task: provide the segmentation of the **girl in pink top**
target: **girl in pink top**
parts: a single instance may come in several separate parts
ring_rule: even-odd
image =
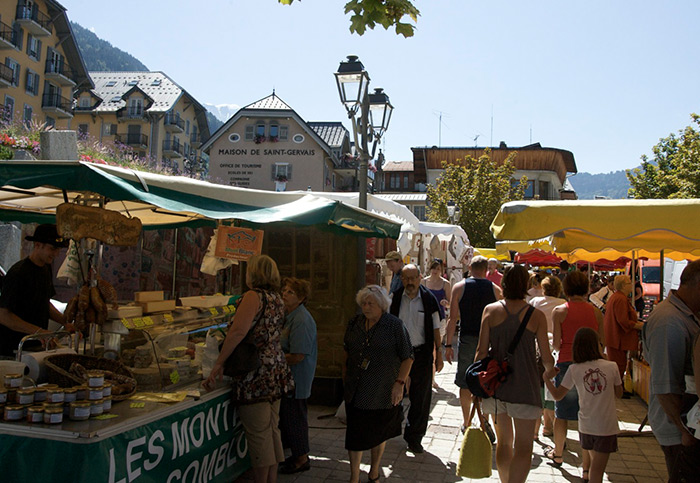
[[[602,354],[599,336],[593,329],[584,327],[576,333],[573,344],[573,362],[559,386],[555,387],[551,380],[543,377],[548,388],[555,400],[562,400],[573,387],[577,390],[580,409],[578,413],[580,443],[584,451],[582,480],[597,483],[602,481],[610,453],[617,451],[617,435],[619,428],[616,413],[615,397],[620,398],[622,394],[622,383],[616,364],[605,359]]]

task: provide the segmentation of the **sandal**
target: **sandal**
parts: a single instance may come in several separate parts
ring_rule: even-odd
[[[544,456],[552,460],[552,464],[556,467],[560,467],[563,463],[563,455],[556,455],[555,452],[555,448],[550,446],[549,446],[544,449]]]
[[[584,483],[588,483],[589,481],[589,470],[583,470],[582,475],[582,479]]]
[[[368,474],[368,483],[372,483],[379,482],[380,476],[380,474],[377,475],[377,477],[373,478]]]
[[[554,432],[551,430],[546,430],[546,429],[542,431],[542,436],[547,437],[552,437],[554,436]]]

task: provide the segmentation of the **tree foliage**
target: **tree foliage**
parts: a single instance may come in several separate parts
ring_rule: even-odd
[[[646,156],[642,156],[642,166],[626,172],[630,184],[629,197],[641,199],[700,198],[700,115],[691,113],[692,124],[681,130],[677,136],[672,133],[667,137],[662,139],[653,149],[653,159],[649,160]]]
[[[352,13],[350,29],[351,33],[356,33],[360,36],[364,34],[367,28],[372,29],[378,24],[387,30],[393,26],[397,35],[408,37],[414,36],[414,25],[402,21],[406,16],[415,23],[420,13],[410,0],[351,0],[345,4],[345,14]],[[294,0],[278,0],[280,4],[291,5]]]
[[[429,208],[427,214],[429,221],[451,223],[447,211],[447,202],[453,200],[461,213],[458,224],[465,230],[473,246],[482,247],[494,247],[495,242],[489,227],[504,202],[523,199],[527,181],[525,176],[517,182],[512,178],[516,168],[511,161],[518,154],[513,151],[502,164],[495,163],[491,158],[491,149],[486,149],[483,155],[476,159],[470,156],[456,164],[442,163],[444,171],[434,185],[428,185],[427,194]]]

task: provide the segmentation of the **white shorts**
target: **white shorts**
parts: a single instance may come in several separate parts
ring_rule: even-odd
[[[542,413],[542,407],[526,404],[511,403],[492,398],[482,399],[482,409],[485,414],[498,414],[505,413],[513,419],[518,419],[535,420],[540,418]]]

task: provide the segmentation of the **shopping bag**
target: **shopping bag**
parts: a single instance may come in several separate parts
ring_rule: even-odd
[[[476,401],[473,405],[468,424],[471,424],[475,412],[478,416],[478,426],[471,426],[467,429],[461,446],[460,455],[456,470],[456,475],[459,476],[474,479],[487,478],[492,475],[492,444],[484,428],[486,422],[481,410],[479,401]]]

